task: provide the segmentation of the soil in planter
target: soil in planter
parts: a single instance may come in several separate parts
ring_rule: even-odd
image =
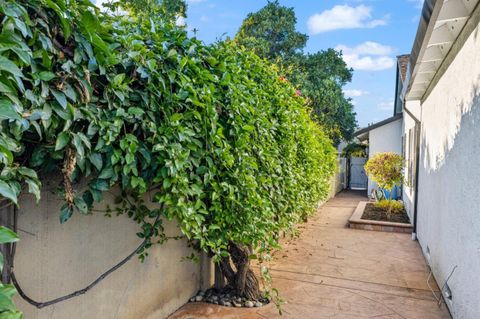
[[[381,209],[376,208],[373,203],[368,203],[365,208],[364,212],[361,219],[368,220],[383,221],[401,223],[406,223],[406,224],[410,223],[408,216],[404,210],[400,213],[391,213],[389,217],[387,216],[387,212]]]

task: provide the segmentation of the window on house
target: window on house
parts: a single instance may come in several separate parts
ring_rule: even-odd
[[[415,191],[416,169],[417,155],[417,151],[419,140],[418,141],[419,135],[418,133],[420,128],[418,123],[414,127],[409,130],[409,147],[408,154],[409,152],[408,161],[408,173],[407,180],[409,184],[411,193]]]

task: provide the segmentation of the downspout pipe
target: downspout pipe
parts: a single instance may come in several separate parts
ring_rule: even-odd
[[[419,190],[418,188],[419,182],[419,178],[420,146],[420,141],[421,121],[416,117],[412,113],[404,104],[404,111],[413,119],[415,123],[417,128],[415,131],[415,137],[417,142],[416,145],[416,155],[415,178],[415,187],[414,208],[413,225],[412,240],[417,240],[417,227],[418,205],[418,195]]]

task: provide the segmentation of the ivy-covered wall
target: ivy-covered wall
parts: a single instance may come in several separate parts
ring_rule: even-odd
[[[180,232],[198,254],[207,253],[215,261],[227,266],[229,258],[237,252],[236,274],[228,271],[227,281],[242,295],[255,299],[260,297],[260,287],[249,267],[249,259],[269,260],[271,248],[278,248],[278,232],[295,231],[296,224],[314,212],[319,202],[328,196],[331,178],[336,168],[336,153],[323,128],[313,121],[305,99],[272,64],[233,42],[226,41],[207,46],[164,18],[161,8],[153,1],[145,2],[149,10],[132,11],[120,17],[103,13],[88,0],[0,0],[0,196],[15,204],[27,192],[36,196],[40,207],[48,206],[48,218],[64,224],[65,233],[80,240],[85,229],[69,225],[72,219],[84,214],[96,219],[108,215],[125,215],[135,222],[138,228],[125,236],[138,236],[144,242],[137,252],[143,260],[155,244],[165,244],[168,238],[166,221],[176,221]],[[60,181],[48,188],[58,196],[41,194],[42,183],[48,183],[51,176],[60,176]],[[113,190],[119,190],[116,199],[106,201]],[[245,291],[247,273],[253,291]],[[27,210],[32,214],[37,210],[31,207]],[[51,205],[56,197],[60,203]],[[129,1],[118,1],[119,6]]]
[[[40,301],[50,300],[86,286],[136,248],[141,241],[135,234],[138,230],[136,223],[125,217],[105,218],[102,213],[89,216],[76,215],[67,223],[61,225],[58,221],[58,210],[63,204],[53,195],[47,191],[59,181],[45,180],[44,185],[43,199],[38,206],[32,196],[21,196],[18,220],[20,241],[17,247],[15,272],[18,282],[29,296]],[[84,295],[39,310],[24,301],[17,295],[14,300],[27,319],[90,319],[94,318],[111,319],[165,318],[181,306],[204,285],[211,284],[210,277],[212,273],[210,260],[203,258],[197,263],[182,258],[189,256],[193,251],[184,240],[172,240],[162,245],[156,245],[149,250],[149,257],[142,263],[136,256]],[[179,235],[179,231],[174,222],[165,222],[165,231],[170,236]],[[104,209],[106,204],[112,204],[114,199],[111,195],[107,195],[103,203],[94,209]],[[3,215],[7,211],[0,211]]]

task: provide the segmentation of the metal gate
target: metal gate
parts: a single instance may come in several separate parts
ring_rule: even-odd
[[[351,157],[350,162],[350,189],[359,190],[367,190],[368,180],[364,167],[367,159],[362,157]]]

